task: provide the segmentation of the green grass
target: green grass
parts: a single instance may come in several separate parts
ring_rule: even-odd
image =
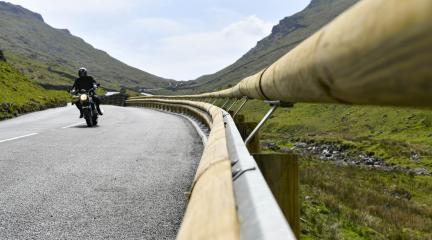
[[[61,106],[66,104],[69,99],[69,95],[64,91],[46,90],[29,80],[16,69],[9,64],[3,61],[0,61],[0,88],[1,92],[0,97],[0,120],[17,116],[17,115],[29,112],[45,109],[51,107]]]
[[[432,191],[432,177],[420,176],[398,173],[388,173],[346,166],[338,166],[325,163],[319,161],[303,159],[301,163],[301,193],[302,205],[301,209],[302,223],[302,239],[432,239],[432,195],[428,194]]]
[[[396,165],[409,168],[416,168],[423,167],[432,172],[432,111],[428,109],[420,109],[389,107],[363,106],[354,106],[330,104],[297,104],[292,108],[288,109],[280,108],[265,125],[261,131],[263,139],[274,142],[282,148],[287,148],[300,141],[329,142],[342,145],[355,152],[364,152],[371,153],[382,158],[390,165]],[[247,121],[259,121],[269,108],[262,102],[250,100],[242,111]],[[418,153],[421,157],[418,162],[411,159],[412,153]]]
[[[72,86],[73,82],[76,77],[74,72],[69,68],[60,65],[56,63],[47,63],[30,58],[25,57],[25,56],[8,51],[6,51],[5,55],[9,63],[11,64],[22,73],[29,79],[34,82],[45,85],[55,87],[60,87],[67,88]]]

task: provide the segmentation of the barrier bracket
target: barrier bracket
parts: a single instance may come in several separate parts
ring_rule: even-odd
[[[271,116],[276,110],[279,107],[293,107],[294,105],[293,103],[289,103],[278,101],[264,101],[272,107],[270,109],[263,118],[258,124],[248,137],[246,138],[245,142],[246,146],[254,136],[265,123]]]
[[[248,100],[247,96],[243,102],[235,112],[232,117],[235,118],[235,117],[241,110],[244,106]]]
[[[230,111],[233,106],[237,103],[239,99],[235,99],[235,101],[233,101],[233,103],[228,107],[226,111],[228,111],[226,112]]]
[[[233,181],[237,180],[242,174],[249,171],[253,171],[256,170],[256,167],[250,167],[252,168],[243,169],[245,170],[237,169],[238,170],[234,171],[233,176]]]

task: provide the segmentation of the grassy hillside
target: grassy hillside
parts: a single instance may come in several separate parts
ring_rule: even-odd
[[[291,109],[279,109],[263,128],[264,137],[282,149],[289,149],[299,142],[311,144],[320,143],[376,157],[388,165],[395,165],[410,169],[425,168],[432,173],[432,111],[427,109],[416,109],[389,107],[355,106],[328,104],[297,104]],[[268,108],[263,102],[252,101],[246,105],[244,113],[249,121],[257,121],[262,118]]]
[[[77,69],[82,66],[86,66],[92,75],[96,77],[106,88],[119,90],[121,86],[131,88],[151,88],[162,87],[168,85],[168,80],[164,79],[129,66],[113,58],[106,53],[95,48],[78,37],[71,35],[69,31],[64,29],[56,29],[51,27],[44,22],[42,16],[19,6],[4,2],[0,2],[0,46],[5,52],[11,64],[22,71],[32,80],[42,84],[47,87],[69,86],[76,74]]]
[[[213,74],[203,76],[193,81],[185,82],[183,90],[177,91],[177,93],[198,92],[204,92],[233,85],[248,76],[254,74],[268,66],[295,47],[302,41],[311,35],[333,19],[349,7],[359,0],[312,0],[309,6],[299,13],[292,15],[281,20],[278,25],[274,26],[270,35],[257,43],[256,47],[253,48],[233,64]]]
[[[69,95],[64,91],[47,90],[32,82],[25,76],[12,66],[3,60],[0,60],[0,120],[17,116],[17,115],[29,112],[41,110],[51,107],[64,106],[69,99]]]

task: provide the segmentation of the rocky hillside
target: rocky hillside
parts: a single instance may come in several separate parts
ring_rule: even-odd
[[[20,6],[14,5],[10,3],[0,2],[0,47],[4,52],[9,62],[17,68],[32,80],[48,88],[62,88],[62,86],[69,86],[76,74],[76,69],[82,66],[86,66],[96,78],[100,80],[104,86],[110,89],[120,89],[120,87],[135,88],[153,88],[167,86],[169,81],[164,79],[129,66],[113,58],[106,53],[93,47],[82,39],[72,35],[67,29],[55,29],[45,23],[41,15],[30,11]]]
[[[313,0],[303,11],[285,18],[280,21],[278,25],[274,26],[270,35],[258,42],[256,46],[248,52],[237,61],[231,65],[214,74],[202,76],[196,80],[184,83],[187,90],[206,91],[218,88],[225,88],[236,83],[245,77],[253,74],[268,66],[293,48],[302,41],[318,30],[348,8],[359,0]]]

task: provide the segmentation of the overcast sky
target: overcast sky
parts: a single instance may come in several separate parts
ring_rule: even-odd
[[[112,56],[130,65],[159,76],[179,80],[192,80],[202,75],[215,72],[229,65],[239,58],[251,48],[255,46],[256,42],[269,34],[273,25],[277,24],[280,19],[293,14],[301,10],[309,4],[310,0],[182,0],[42,0],[8,0],[11,2],[42,14],[46,22],[55,28],[66,28],[94,46],[107,52]]]

